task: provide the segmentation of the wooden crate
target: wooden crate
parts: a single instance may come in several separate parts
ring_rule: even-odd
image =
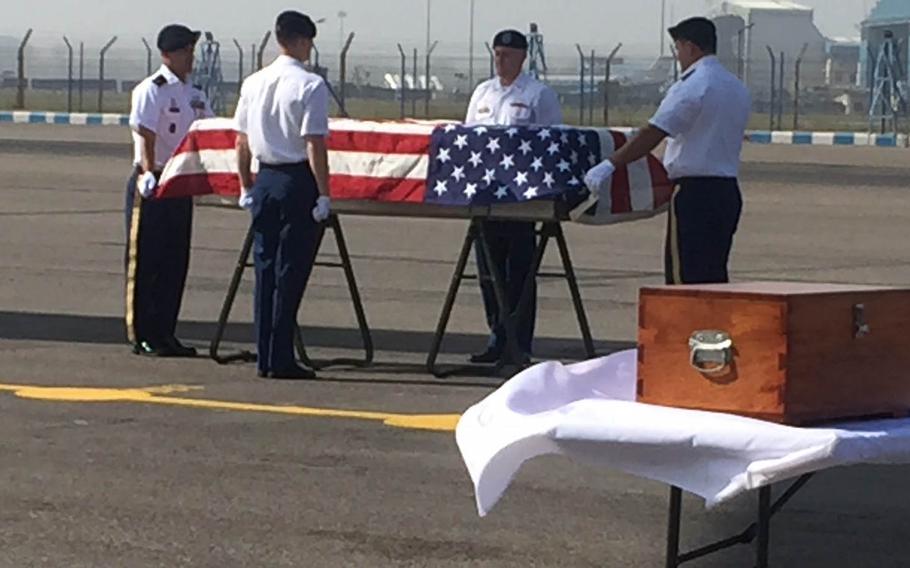
[[[777,283],[746,283],[736,284],[642,288],[639,309],[639,400],[645,403],[739,414],[789,424],[802,424],[867,417],[906,415],[910,406],[910,290],[878,287],[819,284]],[[733,346],[724,352],[721,335],[690,348],[693,332],[715,330],[727,333]],[[702,371],[693,367],[693,357]]]

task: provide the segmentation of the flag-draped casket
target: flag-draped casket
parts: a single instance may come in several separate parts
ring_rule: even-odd
[[[540,200],[562,200],[578,221],[596,224],[606,224],[656,215],[666,208],[673,190],[662,165],[652,155],[617,171],[607,189],[591,191],[584,184],[584,173],[626,142],[625,134],[611,130],[562,127],[470,127],[453,123],[423,122],[383,122],[337,119],[330,121],[329,154],[331,196],[333,200],[357,200],[454,206],[480,206]],[[236,135],[232,119],[215,118],[197,121],[165,167],[155,197],[162,198],[213,194],[228,197],[240,195],[235,149]]]

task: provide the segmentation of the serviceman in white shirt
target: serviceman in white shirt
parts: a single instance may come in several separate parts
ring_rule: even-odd
[[[522,33],[514,30],[504,30],[494,37],[495,68],[497,76],[479,85],[472,96],[465,121],[467,125],[532,126],[549,126],[562,124],[562,114],[557,94],[549,87],[522,71],[528,52],[528,41]],[[529,274],[536,247],[535,224],[531,222],[489,221],[484,224],[488,242],[499,273],[505,278],[505,292],[510,304],[508,310],[514,312],[526,281],[531,276],[531,295],[527,312],[516,323],[518,346],[523,358],[519,363],[527,362],[531,355],[536,312],[536,279]],[[505,356],[505,330],[500,323],[500,311],[489,278],[489,268],[478,247],[476,256],[487,320],[491,332],[486,350],[471,357],[473,363],[495,363]]]
[[[258,375],[263,378],[286,379],[315,378],[315,372],[299,365],[294,354],[294,339],[298,311],[315,258],[319,223],[330,216],[329,175],[326,142],[328,134],[328,90],[322,78],[306,70],[303,63],[309,60],[317,30],[310,17],[295,11],[285,11],[278,16],[275,31],[281,54],[273,63],[245,80],[235,115],[238,137],[237,145],[239,172],[243,193],[251,197],[252,223],[255,237],[254,256],[256,270],[255,317]],[[251,171],[252,157],[259,161],[259,170],[254,183]]]
[[[713,22],[704,18],[692,18],[670,29],[683,72],[678,82],[673,85],[649,125],[610,158],[590,171],[585,181],[592,191],[606,188],[614,171],[647,155],[669,136],[663,163],[676,187],[670,208],[665,257],[666,280],[668,284],[725,283],[729,281],[728,261],[742,209],[742,199],[737,179],[743,142],[751,110],[751,99],[748,90],[737,77],[724,68],[716,56],[716,30]]]
[[[194,49],[200,33],[181,25],[168,25],[160,31],[157,40],[163,63],[158,71],[138,84],[132,92],[130,123],[135,148],[132,174],[126,188],[127,268],[126,297],[126,320],[127,334],[135,354],[152,356],[191,357],[196,355],[195,349],[183,345],[174,337],[189,265],[193,205],[192,198],[152,200],[161,171],[195,120],[213,116],[204,92],[190,83],[194,60]]]

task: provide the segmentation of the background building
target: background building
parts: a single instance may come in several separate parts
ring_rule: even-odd
[[[758,102],[769,97],[771,77],[771,59],[766,48],[771,47],[779,66],[780,53],[784,53],[785,65],[784,91],[792,91],[795,78],[795,61],[806,46],[801,69],[801,88],[819,87],[826,84],[827,40],[814,23],[814,12],[812,8],[784,0],[728,0],[720,3],[714,15],[715,22],[718,26],[719,56],[728,68],[742,77]]]

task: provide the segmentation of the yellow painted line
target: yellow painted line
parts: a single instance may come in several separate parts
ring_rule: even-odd
[[[306,407],[236,402],[166,396],[162,395],[202,389],[199,387],[189,387],[173,385],[143,389],[119,389],[68,387],[43,387],[0,384],[0,391],[12,392],[16,396],[23,399],[63,402],[126,402],[241,412],[266,413],[298,416],[376,421],[392,427],[421,430],[453,432],[460,417],[458,414],[420,415]]]

